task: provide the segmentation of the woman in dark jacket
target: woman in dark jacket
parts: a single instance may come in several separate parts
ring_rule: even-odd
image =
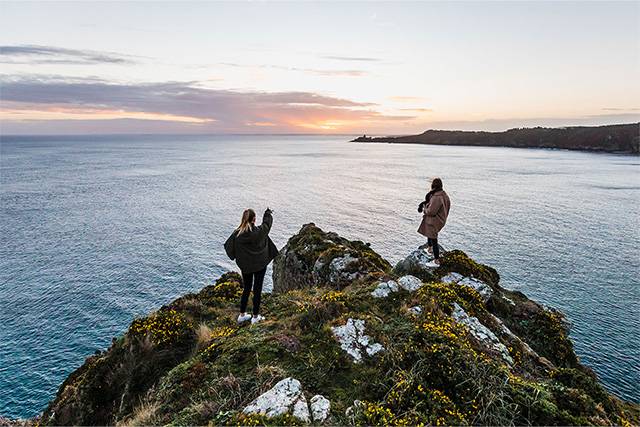
[[[264,319],[259,313],[261,299],[262,287],[267,266],[279,251],[268,235],[273,221],[272,212],[268,207],[264,213],[261,226],[255,226],[256,213],[251,209],[245,209],[239,227],[233,232],[224,245],[226,252],[230,259],[235,260],[241,271],[243,286],[243,291],[240,303],[240,313],[238,317],[238,324],[251,319],[252,325]],[[246,312],[248,299],[253,286],[253,317]]]
[[[447,220],[450,209],[450,200],[447,194],[443,189],[441,178],[436,178],[432,180],[431,191],[425,196],[425,201],[420,204],[418,211],[423,213],[423,219],[417,232],[427,237],[427,253],[433,256],[434,260],[427,265],[434,268],[440,266],[439,254],[438,234],[445,225]]]

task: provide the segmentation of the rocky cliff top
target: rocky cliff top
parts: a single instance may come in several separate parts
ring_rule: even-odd
[[[133,321],[127,332],[103,352],[91,356],[64,382],[40,419],[40,423],[54,425],[257,424],[460,425],[639,424],[639,408],[607,394],[592,371],[580,364],[567,333],[567,323],[562,314],[529,300],[524,294],[501,288],[497,271],[474,261],[461,251],[446,252],[438,269],[426,268],[427,257],[422,250],[413,251],[394,268],[363,242],[349,240],[309,224],[292,237],[274,262],[274,293],[263,298],[264,323],[236,325],[237,305],[241,291],[240,276],[229,272],[196,294],[185,295],[148,316]]]

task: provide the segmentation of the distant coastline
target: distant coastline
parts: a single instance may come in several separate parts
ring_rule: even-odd
[[[638,155],[640,151],[640,121],[639,123],[586,127],[587,126],[555,128],[536,127],[532,128],[516,128],[501,132],[443,130],[428,130],[421,134],[415,135],[387,137],[369,137],[364,135],[353,140],[351,142],[374,143],[395,143],[441,145],[472,146],[534,148],[549,148],[629,154]]]

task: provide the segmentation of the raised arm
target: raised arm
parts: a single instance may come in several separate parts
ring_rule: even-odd
[[[265,238],[269,233],[272,225],[273,219],[272,214],[270,209],[266,209],[264,213],[261,225],[258,227],[259,231],[259,237],[261,238]]]

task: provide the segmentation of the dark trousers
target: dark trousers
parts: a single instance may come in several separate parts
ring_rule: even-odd
[[[434,256],[435,259],[439,259],[439,247],[438,243],[437,238],[433,239],[432,238],[428,238],[428,242],[427,243],[429,247],[432,247]]]
[[[266,271],[266,267],[258,272],[248,273],[242,272],[243,290],[240,305],[240,312],[245,314],[249,296],[253,286],[253,305],[252,310],[254,316],[258,314],[260,305],[263,282]]]

